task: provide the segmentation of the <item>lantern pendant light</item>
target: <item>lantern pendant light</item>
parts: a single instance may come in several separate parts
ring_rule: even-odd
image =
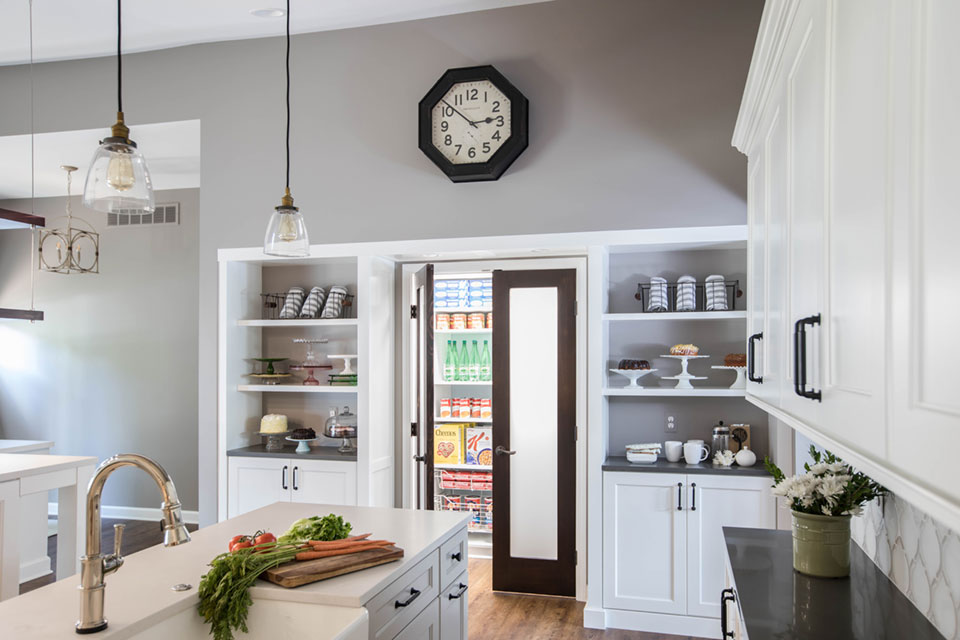
[[[111,129],[111,136],[103,139],[95,153],[88,169],[83,196],[83,206],[104,212],[151,213],[155,210],[154,196],[150,175],[144,157],[139,151],[135,142],[129,138],[129,129],[124,123],[122,103],[121,10],[121,0],[117,0],[117,120]]]
[[[290,189],[290,21],[290,0],[287,0],[286,7],[286,177],[285,192],[280,205],[276,207],[269,221],[264,240],[264,254],[287,257],[309,257],[309,242],[307,232],[302,215],[294,204]]]

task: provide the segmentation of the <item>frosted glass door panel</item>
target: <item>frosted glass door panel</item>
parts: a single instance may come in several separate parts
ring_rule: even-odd
[[[557,342],[558,289],[552,287],[516,288],[510,290],[509,352],[510,356],[510,448],[518,453],[512,457],[510,483],[511,551],[513,557],[557,560],[557,435],[558,365]]]

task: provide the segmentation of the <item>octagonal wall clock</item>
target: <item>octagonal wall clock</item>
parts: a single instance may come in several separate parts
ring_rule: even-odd
[[[454,182],[488,181],[497,180],[528,146],[528,102],[526,97],[491,65],[448,69],[419,103],[419,148]]]

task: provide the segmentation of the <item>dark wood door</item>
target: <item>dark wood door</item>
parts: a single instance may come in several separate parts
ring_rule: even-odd
[[[434,264],[427,264],[414,275],[414,304],[411,310],[411,319],[415,326],[416,341],[413,356],[417,364],[416,381],[417,395],[416,419],[411,424],[416,485],[415,507],[419,509],[434,509],[433,457],[434,411],[434,373],[433,316]]]
[[[495,271],[493,278],[493,450],[493,590],[565,596],[575,596],[576,583],[576,269]]]

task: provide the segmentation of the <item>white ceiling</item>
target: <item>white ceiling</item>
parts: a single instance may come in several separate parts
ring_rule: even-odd
[[[250,10],[285,6],[285,0],[137,0],[123,4],[123,52],[147,51],[199,43],[276,36],[284,34],[285,21],[283,17],[262,18],[251,15]],[[33,0],[34,61],[46,61],[114,55],[116,46],[116,0]],[[419,19],[545,1],[541,0],[299,0],[291,5],[291,32],[305,33]],[[29,0],[3,0],[0,4],[0,65],[21,64],[29,61]]]
[[[155,124],[138,125],[131,128],[131,138],[135,140],[146,159],[155,190],[190,188],[200,188],[200,120],[190,120]],[[73,175],[72,193],[76,195],[82,193],[86,172],[100,139],[109,134],[109,128],[36,134],[34,144],[36,175],[35,179],[36,197],[66,196],[66,173],[58,167],[65,164],[79,167]],[[0,137],[0,200],[31,197],[30,165],[30,135]]]

